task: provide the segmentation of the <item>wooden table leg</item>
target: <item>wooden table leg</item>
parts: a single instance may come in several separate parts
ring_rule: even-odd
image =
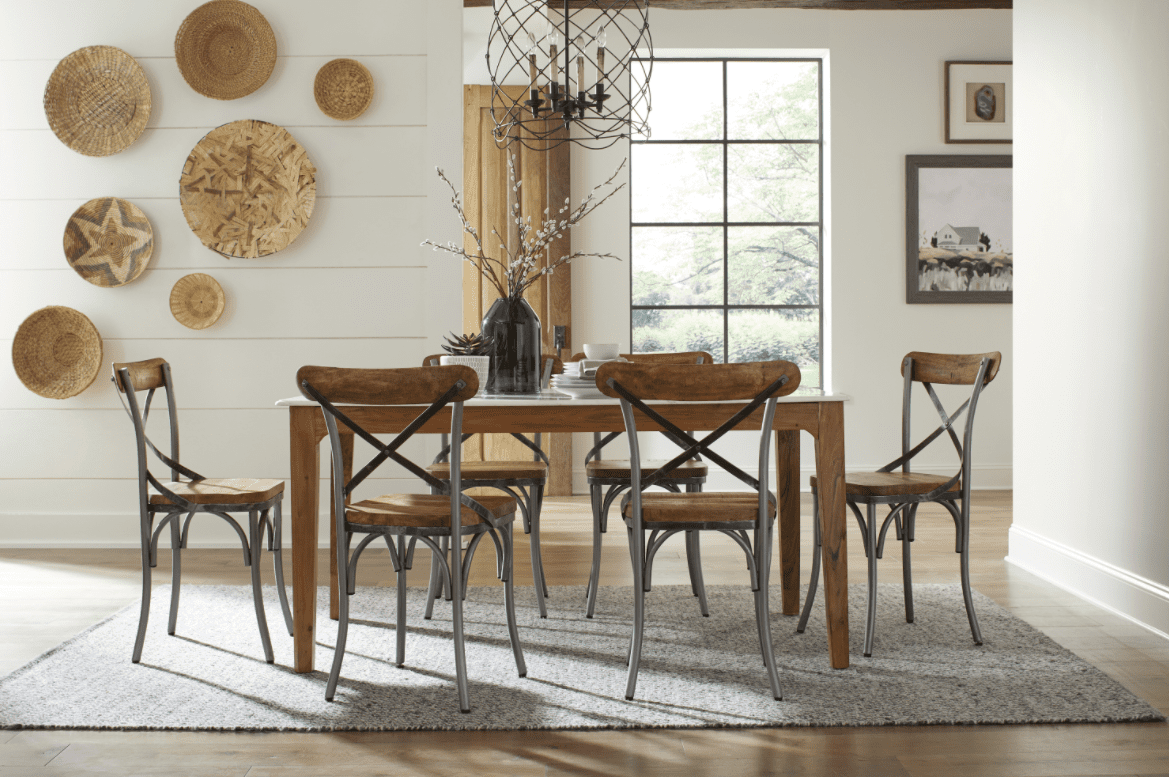
[[[844,478],[844,429],[843,406],[842,402],[822,402],[819,406],[819,426],[816,438],[816,451],[822,543],[822,562],[829,651],[832,668],[841,669],[849,667],[848,598],[847,557],[845,529],[846,494]]]
[[[291,511],[294,638],[294,670],[299,674],[313,671],[315,636],[319,487],[319,440],[313,428],[314,414],[319,415],[321,410],[314,406],[290,407]]]
[[[330,619],[339,620],[339,605],[337,584],[336,529],[336,511],[333,499],[334,479],[332,465],[329,469],[330,487],[328,494],[328,500],[330,508],[330,524],[329,528],[330,548],[330,573],[329,577],[330,599]],[[340,437],[342,452],[343,477],[346,483],[352,478],[354,435],[342,433]],[[350,499],[346,497],[346,504],[350,504]]]
[[[778,507],[779,513],[779,550],[782,611],[784,615],[798,615],[800,611],[800,512],[799,489],[800,450],[798,430],[776,430],[776,455]]]

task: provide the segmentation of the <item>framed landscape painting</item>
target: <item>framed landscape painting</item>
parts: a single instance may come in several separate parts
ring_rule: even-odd
[[[1012,204],[1012,157],[1008,155],[907,155],[906,160],[906,303],[1012,303],[1013,275]]]

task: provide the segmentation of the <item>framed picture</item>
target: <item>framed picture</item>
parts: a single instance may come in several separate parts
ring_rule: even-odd
[[[907,155],[906,163],[906,303],[1012,303],[1013,271],[1012,210],[1012,157],[1008,155]]]
[[[1013,103],[1012,62],[946,61],[945,66],[945,143],[1012,143]]]

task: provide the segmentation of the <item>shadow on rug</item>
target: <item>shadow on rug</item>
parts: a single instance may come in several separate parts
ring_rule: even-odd
[[[882,586],[874,657],[862,657],[865,587],[850,589],[851,668],[837,671],[829,667],[822,606],[817,607],[805,634],[794,634],[795,618],[773,617],[773,633],[785,700],[771,699],[754,624],[752,597],[743,586],[710,586],[710,618],[702,618],[688,586],[657,586],[647,598],[647,630],[636,701],[623,700],[633,597],[626,587],[601,588],[595,619],[585,620],[583,587],[553,587],[548,620],[539,620],[530,596],[517,596],[528,678],[517,678],[503,615],[502,586],[470,588],[465,611],[471,714],[457,712],[449,606],[437,605],[433,621],[423,621],[424,589],[409,591],[406,667],[394,665],[393,589],[362,587],[352,599],[348,646],[335,703],[323,700],[337,624],[327,618],[327,590],[318,594],[316,673],[298,675],[291,670],[292,647],[271,588],[266,595],[277,665],[264,664],[248,586],[188,586],[183,587],[177,636],[165,635],[169,587],[155,587],[151,619],[141,665],[130,663],[138,610],[136,603],[0,680],[0,728],[227,730],[406,730],[836,726],[1153,721],[1165,717],[1112,679],[983,596],[975,594],[985,645],[972,645],[958,586],[915,585],[916,624],[904,623],[900,586]]]

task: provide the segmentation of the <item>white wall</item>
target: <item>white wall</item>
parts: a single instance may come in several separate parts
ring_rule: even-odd
[[[25,389],[10,366],[0,369],[0,544],[137,544],[133,433],[108,379],[108,363],[164,356],[174,367],[183,431],[183,461],[208,476],[289,477],[287,414],[272,402],[297,393],[293,376],[301,364],[380,366],[415,364],[436,349],[442,333],[459,328],[460,267],[418,247],[422,238],[441,235],[456,227],[432,167],[461,170],[461,0],[282,0],[253,0],[275,31],[279,57],[270,80],[252,95],[226,103],[197,95],[183,80],[173,57],[174,32],[196,4],[143,0],[43,0],[37,4],[2,0],[5,23],[0,28],[0,233],[8,236],[0,263],[0,347],[7,354],[19,322],[44,305],[63,304],[85,312],[103,336],[105,365],[96,383],[78,397],[61,401],[42,399]],[[248,117],[284,126],[304,146],[317,169],[317,203],[309,226],[291,247],[263,260],[228,260],[204,248],[186,225],[177,196],[177,178],[191,148],[214,126]],[[147,130],[128,150],[109,158],[84,157],[61,144],[48,127],[41,102],[45,83],[60,59],[77,48],[98,44],[119,46],[140,61],[152,88],[153,108]],[[64,224],[79,204],[102,195],[130,199],[146,212],[156,235],[150,267],[131,285],[109,290],[91,285],[69,269],[62,252]],[[338,122],[319,112],[311,93],[316,70],[335,57],[355,57],[374,73],[376,96],[370,109],[356,121]],[[227,309],[218,324],[199,332],[184,328],[171,317],[167,299],[175,280],[190,272],[209,272],[227,294]],[[231,541],[210,527],[192,541]],[[369,487],[386,491],[401,485],[380,480]]]
[[[975,488],[1011,487],[1012,305],[906,305],[904,288],[905,156],[909,154],[1010,154],[1010,145],[945,145],[943,123],[944,62],[948,60],[1011,60],[1011,11],[819,11],[784,9],[716,11],[671,11],[651,9],[650,22],[655,49],[823,49],[829,51],[830,119],[830,271],[826,330],[831,331],[829,356],[834,390],[854,397],[846,407],[846,462],[850,469],[876,469],[900,451],[900,359],[911,350],[970,353],[1000,350],[1005,358],[999,375],[980,403],[974,458]],[[629,342],[628,198],[614,198],[573,233],[574,249],[617,253],[625,262],[587,260],[573,264],[573,323],[576,342]],[[623,144],[604,151],[575,151],[572,158],[574,201],[608,176],[627,153]],[[481,60],[490,9],[469,9],[465,15],[464,76],[470,83],[486,76]],[[943,442],[921,455],[919,470],[954,473],[955,455]],[[802,456],[804,489],[813,468],[813,448],[806,434]],[[925,400],[917,427],[923,433],[933,429],[938,418]],[[744,445],[736,459],[739,464],[754,464],[754,447]],[[577,490],[583,486],[583,470],[577,473]]]
[[[1169,209],[1169,52],[1165,45],[1169,5],[1159,0],[1017,0],[1014,9],[1017,162],[1015,192],[1016,244],[1027,258],[1017,275],[1015,340],[1020,364],[1015,385],[1017,474],[1009,560],[1074,592],[1169,634],[1169,521],[1165,519],[1164,486],[1169,480],[1169,409],[1163,396],[1169,384],[1169,339],[1166,335],[1166,311],[1169,307],[1169,269],[1162,238]],[[1049,238],[1056,233],[1081,237],[1055,245]]]

